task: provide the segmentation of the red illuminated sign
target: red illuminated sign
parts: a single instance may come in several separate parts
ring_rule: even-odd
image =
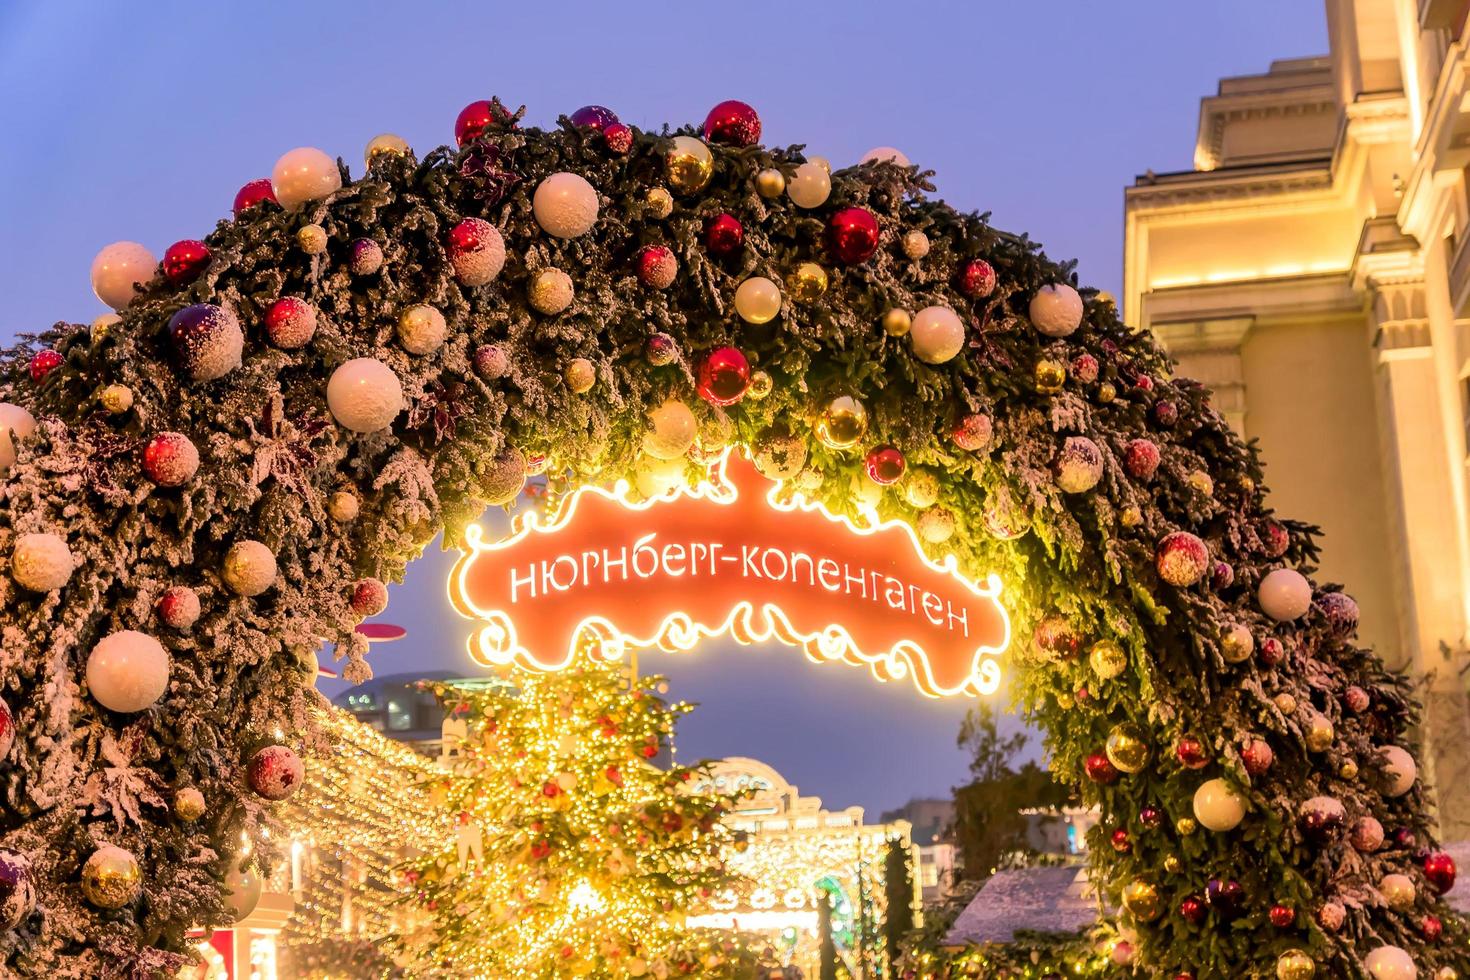
[[[486,666],[515,663],[544,671],[564,668],[588,639],[599,656],[619,659],[628,648],[690,649],[701,639],[727,633],[744,644],[774,638],[802,648],[815,661],[839,660],[868,667],[881,681],[908,677],[930,696],[993,693],[1001,680],[998,656],[1010,640],[997,577],[978,584],[958,572],[952,555],[937,563],[925,556],[910,526],[897,521],[856,524],[800,497],[777,499],[777,485],[761,477],[744,453],[728,452],[698,487],[681,487],[648,501],[631,502],[627,486],[583,488],[570,496],[549,522],[530,515],[504,540],[488,542],[480,528],[472,527],[450,581],[450,598],[460,613],[485,624],[470,641],[471,658]]]

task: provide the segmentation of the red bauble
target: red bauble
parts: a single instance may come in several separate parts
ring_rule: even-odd
[[[569,121],[575,126],[581,128],[587,128],[602,132],[609,126],[619,122],[618,116],[611,110],[601,105],[588,105],[575,110],[569,117]]]
[[[665,366],[673,362],[678,356],[678,347],[674,339],[666,333],[659,332],[651,335],[645,343],[645,355],[650,365],[657,367]]]
[[[735,146],[749,146],[759,141],[762,129],[758,114],[749,104],[735,100],[727,100],[716,105],[708,114],[702,128],[704,140]]]
[[[1213,909],[1222,920],[1229,921],[1238,917],[1245,902],[1245,892],[1239,882],[1234,880],[1210,879],[1207,883],[1205,896],[1207,904]]]
[[[1276,903],[1269,911],[1269,918],[1273,926],[1279,929],[1287,929],[1294,925],[1296,918],[1296,912],[1294,908]]]
[[[373,274],[380,270],[384,261],[384,254],[381,246],[372,238],[360,238],[352,242],[349,252],[349,269],[355,275],[364,276]]]
[[[478,137],[489,127],[500,120],[492,103],[486,100],[479,100],[469,104],[458,114],[454,130],[457,143],[461,148]]]
[[[1095,752],[1086,757],[1084,764],[1084,769],[1087,777],[1096,783],[1105,785],[1115,783],[1121,774],[1103,752]]]
[[[242,186],[234,197],[232,210],[236,221],[246,211],[264,204],[278,204],[270,178],[260,178],[249,182]]]
[[[1100,367],[1099,362],[1092,354],[1084,353],[1078,355],[1073,359],[1071,373],[1076,380],[1085,384],[1090,384],[1098,379]]]
[[[1144,805],[1139,812],[1139,819],[1141,824],[1148,829],[1154,829],[1161,825],[1163,817],[1163,813],[1158,807],[1151,805]]]
[[[378,579],[369,577],[358,581],[353,588],[350,603],[352,609],[358,616],[369,617],[382,613],[388,607],[388,594],[385,584]]]
[[[1080,651],[1081,639],[1065,617],[1058,615],[1047,615],[1037,625],[1033,634],[1033,643],[1038,650],[1051,659],[1075,660]]]
[[[1124,854],[1131,852],[1132,845],[1128,831],[1124,829],[1120,828],[1113,831],[1110,836],[1110,843],[1112,847],[1117,853]]]
[[[859,207],[847,207],[830,216],[827,227],[827,243],[829,251],[834,260],[846,264],[857,264],[868,260],[876,252],[879,242],[879,227],[876,217],[867,209]]]
[[[976,451],[986,448],[990,443],[993,436],[993,423],[988,415],[976,413],[963,415],[955,422],[950,431],[951,440],[960,448],[967,451]]]
[[[247,782],[253,791],[268,800],[279,801],[291,796],[300,786],[304,779],[304,766],[295,752],[287,746],[271,745],[261,749],[250,759],[247,769]]]
[[[556,781],[549,780],[544,783],[541,791],[543,796],[550,798],[554,798],[562,793]]]
[[[271,343],[278,348],[286,350],[300,349],[313,338],[316,327],[316,312],[312,304],[301,298],[288,296],[278,299],[268,308],[265,318],[266,333]]]
[[[1422,867],[1426,878],[1439,894],[1443,894],[1449,891],[1454,885],[1457,874],[1457,868],[1456,863],[1452,856],[1444,852],[1433,852],[1424,856]]]
[[[1160,462],[1160,452],[1158,446],[1150,440],[1139,438],[1129,442],[1126,448],[1125,467],[1129,475],[1135,479],[1147,481],[1152,478]]]
[[[727,213],[723,213],[706,221],[704,233],[706,247],[710,254],[722,258],[736,254],[743,248],[744,238],[743,226],[737,218]]]
[[[631,150],[633,142],[633,133],[630,127],[619,122],[607,126],[603,131],[603,138],[609,150],[618,155],[625,155]]]
[[[216,380],[240,366],[243,350],[243,334],[237,318],[230,309],[210,303],[198,303],[183,308],[174,313],[168,324],[169,337],[176,358],[184,372],[191,380],[199,382]]]
[[[29,373],[33,382],[40,383],[52,370],[61,365],[63,359],[60,353],[52,349],[47,348],[36,352],[32,357],[29,363]]]
[[[186,586],[172,586],[165,591],[156,604],[156,608],[159,619],[166,625],[175,629],[187,629],[193,626],[200,616],[201,610],[200,600],[195,590]]]
[[[1285,648],[1283,642],[1278,637],[1269,637],[1262,641],[1260,648],[1260,659],[1265,666],[1274,667],[1281,662],[1285,655]]]
[[[211,260],[211,251],[204,242],[196,240],[183,240],[173,244],[165,251],[162,262],[162,268],[165,276],[174,285],[181,285],[191,282],[204,272]]]
[[[991,264],[982,259],[972,259],[962,265],[957,275],[956,285],[960,292],[972,298],[985,298],[992,294],[998,282],[997,274]]]
[[[747,358],[735,347],[719,347],[706,356],[700,366],[697,389],[701,397],[712,404],[719,406],[728,406],[740,401],[748,389],[750,381],[750,367]]]
[[[1427,941],[1434,942],[1438,940],[1442,934],[1443,926],[1441,919],[1437,916],[1427,913],[1420,922],[1420,932]]]
[[[15,724],[13,714],[8,704],[4,700],[0,700],[0,762],[7,758],[13,746],[15,735]]]
[[[1364,712],[1370,706],[1371,700],[1370,695],[1361,687],[1354,685],[1349,687],[1344,691],[1343,703],[1349,710],[1356,714]]]
[[[638,277],[641,283],[652,288],[665,289],[672,285],[677,275],[678,265],[675,255],[668,247],[659,244],[642,247],[635,257],[635,265]]]
[[[1207,914],[1206,903],[1196,896],[1188,896],[1181,901],[1179,907],[1179,913],[1185,920],[1194,925],[1198,925],[1203,922]]]
[[[1175,747],[1176,758],[1188,769],[1200,769],[1209,764],[1209,757],[1202,743],[1193,737],[1185,736],[1178,740]]]
[[[1279,557],[1285,553],[1290,544],[1290,534],[1283,525],[1274,520],[1267,519],[1261,522],[1256,529],[1261,551],[1266,557],[1273,558]]]
[[[1258,776],[1269,770],[1274,760],[1274,753],[1269,744],[1261,739],[1252,739],[1243,746],[1240,752],[1243,764],[1248,774]]]
[[[906,467],[906,461],[901,451],[893,446],[881,446],[871,451],[867,456],[865,462],[867,474],[874,482],[883,485],[890,485],[897,482],[902,477]]]
[[[1210,568],[1209,549],[1202,540],[1189,532],[1175,531],[1166,535],[1160,540],[1156,550],[1156,568],[1161,578],[1169,584],[1179,587],[1186,587],[1197,584]]]
[[[144,448],[142,466],[146,475],[157,485],[165,487],[178,487],[189,481],[197,471],[200,460],[198,451],[186,435],[174,432],[162,432],[152,438]]]

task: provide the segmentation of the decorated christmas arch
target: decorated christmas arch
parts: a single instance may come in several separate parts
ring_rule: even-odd
[[[1405,977],[1465,968],[1467,930],[1438,900],[1455,870],[1433,841],[1427,796],[1406,746],[1418,710],[1407,685],[1352,642],[1357,607],[1336,587],[1312,585],[1313,528],[1272,516],[1257,458],[1147,336],[1122,325],[1112,304],[1028,241],[926,197],[927,177],[892,150],[836,172],[798,148],[766,149],[754,111],[727,102],[698,130],[640,132],[593,106],[542,132],[492,101],[462,112],[453,148],[418,157],[394,136],[374,139],[361,177],[317,150],[294,150],[237,198],[234,218],[156,259],[141,245],[110,245],[93,266],[95,289],[119,314],[57,327],[13,349],[4,369],[1,647],[4,670],[3,954],[10,973],[55,976],[146,975],[175,963],[188,929],[229,921],[221,887],[247,842],[269,859],[271,803],[293,791],[316,741],[308,712],[316,649],[333,643],[350,679],[367,676],[359,620],[383,608],[385,588],[440,531],[454,543],[486,504],[509,505],[536,474],[554,498],[623,481],[632,502],[700,485],[731,446],[747,453],[778,493],[859,524],[900,522],[929,559],[979,583],[996,576],[1012,635],[1007,668],[1021,709],[1046,732],[1052,770],[1104,811],[1089,852],[1129,939],[1115,954],[1153,975]]]

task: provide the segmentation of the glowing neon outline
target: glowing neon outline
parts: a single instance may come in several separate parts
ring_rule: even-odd
[[[686,612],[669,612],[651,638],[631,636],[602,616],[590,615],[572,627],[566,654],[558,661],[546,661],[519,644],[513,618],[502,610],[479,609],[467,597],[465,581],[471,567],[485,553],[507,550],[533,534],[554,534],[571,526],[583,494],[596,494],[632,511],[644,511],[682,495],[725,505],[735,502],[738,491],[725,477],[731,446],[708,468],[707,479],[692,487],[684,482],[643,500],[629,500],[630,483],[620,479],[611,489],[588,484],[572,492],[546,524],[536,512],[515,519],[511,535],[487,544],[485,531],[478,523],[467,526],[460,556],[448,579],[449,600],[460,615],[486,624],[466,642],[471,660],[484,667],[519,665],[548,672],[564,669],[574,660],[582,635],[591,633],[603,658],[618,661],[629,648],[645,649],[656,647],[670,653],[690,650],[701,641],[728,633],[737,643],[748,644],[774,639],[802,649],[813,663],[841,660],[852,665],[867,665],[875,678],[887,682],[912,673],[915,686],[925,697],[938,698],[972,693],[983,696],[995,693],[1000,683],[999,659],[1011,642],[1011,620],[1000,598],[1003,586],[997,574],[989,574],[983,587],[962,573],[952,552],[938,563],[926,555],[911,525],[899,519],[880,520],[874,510],[865,510],[868,526],[860,526],[793,491],[786,500],[777,499],[784,486],[775,481],[765,497],[769,506],[784,512],[814,512],[860,536],[869,536],[891,527],[902,528],[920,561],[937,573],[948,575],[980,599],[994,600],[1005,632],[1000,646],[976,646],[969,677],[955,688],[944,688],[934,681],[930,659],[919,644],[903,640],[884,653],[865,654],[845,627],[834,623],[807,635],[794,628],[785,612],[774,603],[764,603],[758,612],[749,600],[738,601],[724,621],[713,627],[694,622]]]

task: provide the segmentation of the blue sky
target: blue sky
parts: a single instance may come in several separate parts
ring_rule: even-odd
[[[1273,58],[1326,53],[1324,6],[1312,0],[910,2],[578,3],[543,4],[343,2],[99,4],[74,0],[8,0],[0,6],[0,330],[7,336],[62,320],[87,321],[103,310],[87,284],[95,250],[116,239],[138,239],[159,254],[174,240],[204,235],[225,214],[240,183],[268,174],[277,155],[297,145],[315,145],[359,168],[363,146],[376,132],[398,132],[421,153],[452,138],[453,117],[466,102],[492,95],[528,107],[528,122],[545,126],[584,103],[605,104],[641,128],[698,121],[715,102],[738,97],[760,110],[768,144],[804,143],[841,167],[876,145],[894,145],[937,174],[938,193],[963,210],[992,211],[995,224],[1033,235],[1054,259],[1078,258],[1083,281],[1117,292],[1121,281],[1122,189],[1138,173],[1189,168],[1200,99],[1225,75],[1264,71]],[[953,747],[963,703],[933,703],[900,686],[878,687],[858,669],[808,664],[795,650],[714,646],[692,654],[644,658],[671,676],[675,694],[701,703],[681,734],[681,755],[755,755],[834,807],[861,803],[875,812],[915,795],[942,794],[965,777],[965,760]],[[469,629],[442,597],[451,557],[435,551],[413,567],[384,618],[408,626],[410,638],[377,650],[377,671],[469,667],[463,644]]]

